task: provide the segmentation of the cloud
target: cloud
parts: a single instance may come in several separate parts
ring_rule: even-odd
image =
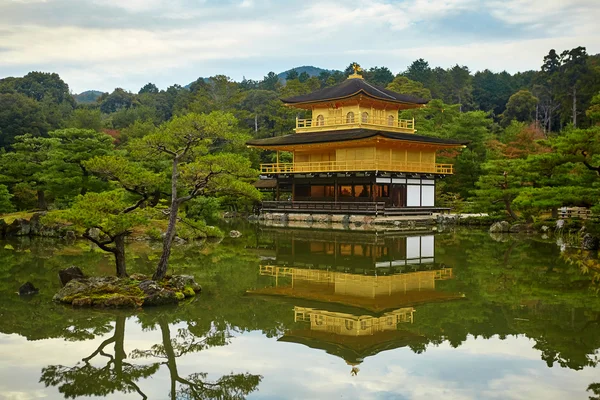
[[[354,60],[366,67],[385,64],[395,72],[403,71],[415,58],[425,58],[434,66],[468,65],[472,70],[484,69],[516,71],[538,68],[550,48],[564,49],[584,45],[590,53],[600,52],[600,2],[589,0],[494,0],[487,2],[472,0],[419,0],[411,1],[381,0],[342,3],[330,0],[294,0],[283,2],[271,0],[227,0],[218,2],[206,0],[13,0],[0,3],[0,47],[2,51],[0,74],[24,74],[31,70],[52,70],[61,74],[75,91],[96,88],[108,91],[117,86],[135,90],[150,80],[163,87],[176,83],[186,84],[200,76],[222,73],[239,80],[243,76],[259,80],[269,71],[282,71],[298,65],[311,65],[341,69]]]

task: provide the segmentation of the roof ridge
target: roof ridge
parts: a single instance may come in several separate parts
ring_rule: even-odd
[[[381,93],[386,96],[392,99],[397,100],[395,97],[388,94],[384,92],[377,87],[365,81],[363,81],[363,83],[369,86],[380,93]]]

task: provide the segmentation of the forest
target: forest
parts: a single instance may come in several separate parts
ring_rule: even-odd
[[[259,81],[245,79],[238,83],[223,75],[201,78],[187,86],[173,85],[164,90],[149,82],[135,94],[121,88],[78,103],[67,85],[56,73],[32,72],[24,76],[0,79],[0,214],[25,210],[63,210],[60,217],[87,229],[98,224],[93,219],[97,212],[121,218],[105,229],[115,238],[139,224],[156,217],[147,215],[150,209],[165,217],[164,209],[178,209],[170,217],[186,219],[185,229],[204,229],[224,210],[250,210],[262,195],[250,184],[257,179],[259,163],[273,161],[274,153],[245,148],[246,139],[291,134],[302,111],[284,107],[279,98],[304,94],[342,82],[352,71],[352,63],[343,71],[324,71],[316,76],[289,70],[283,81],[272,71]],[[511,219],[535,217],[563,206],[598,207],[600,160],[600,55],[588,55],[584,46],[560,52],[551,49],[540,63],[540,70],[511,73],[488,70],[474,72],[458,64],[451,68],[433,67],[420,58],[395,76],[388,67],[364,68],[363,78],[375,85],[430,100],[428,107],[402,112],[401,118],[414,118],[419,134],[470,141],[464,151],[439,153],[440,162],[454,163],[455,173],[437,185],[439,206],[451,206],[458,212],[483,212],[504,214]]]

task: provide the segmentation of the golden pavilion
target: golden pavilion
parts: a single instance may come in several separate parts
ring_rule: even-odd
[[[436,153],[441,150],[464,147],[467,142],[417,135],[414,120],[399,119],[399,111],[427,106],[427,101],[398,93],[367,83],[358,72],[360,68],[355,65],[355,73],[342,83],[305,95],[282,99],[286,106],[310,111],[311,119],[297,119],[295,133],[283,136],[247,141],[248,146],[277,152],[277,163],[261,164],[261,179],[271,181],[275,192],[275,201],[263,202],[265,212],[288,210],[295,212],[377,214],[391,215],[429,213],[441,211],[435,208],[435,181],[453,173],[453,165],[436,163]],[[292,162],[279,162],[280,151],[292,153]],[[289,193],[287,199],[281,200],[282,191]]]

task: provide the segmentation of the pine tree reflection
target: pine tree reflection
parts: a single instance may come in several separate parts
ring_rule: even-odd
[[[168,321],[163,317],[159,317],[157,324],[161,331],[162,342],[152,346],[150,350],[133,350],[130,354],[130,360],[139,360],[147,358],[164,359],[164,361],[144,365],[125,361],[127,357],[124,345],[126,316],[117,316],[113,335],[102,342],[94,352],[72,367],[60,365],[51,365],[42,369],[41,381],[47,386],[58,386],[58,390],[67,398],[74,398],[86,396],[107,396],[116,392],[127,393],[138,393],[143,400],[148,398],[138,381],[150,377],[158,372],[163,365],[169,370],[170,384],[169,399],[243,399],[250,393],[256,390],[263,376],[246,373],[229,374],[211,382],[206,372],[196,372],[184,377],[178,372],[177,359],[185,355],[203,350],[210,347],[227,345],[229,336],[225,332],[213,329],[201,337],[196,336],[187,329],[179,329],[176,336],[172,338]],[[106,364],[100,367],[93,365],[101,357],[106,358]],[[108,349],[110,344],[114,344],[112,353]]]
[[[124,361],[127,357],[124,347],[125,327],[126,316],[117,316],[113,336],[103,341],[97,349],[87,357],[83,358],[81,362],[72,367],[57,365],[52,365],[42,369],[42,375],[40,379],[46,386],[58,386],[60,393],[64,394],[65,398],[74,398],[91,395],[106,396],[115,392],[129,393],[136,392],[144,399],[148,399],[136,383],[139,379],[149,377],[158,371],[160,364],[136,365]],[[90,362],[98,356],[106,357],[106,365],[99,367],[93,366]],[[107,348],[110,344],[114,344],[113,354],[107,353]]]

